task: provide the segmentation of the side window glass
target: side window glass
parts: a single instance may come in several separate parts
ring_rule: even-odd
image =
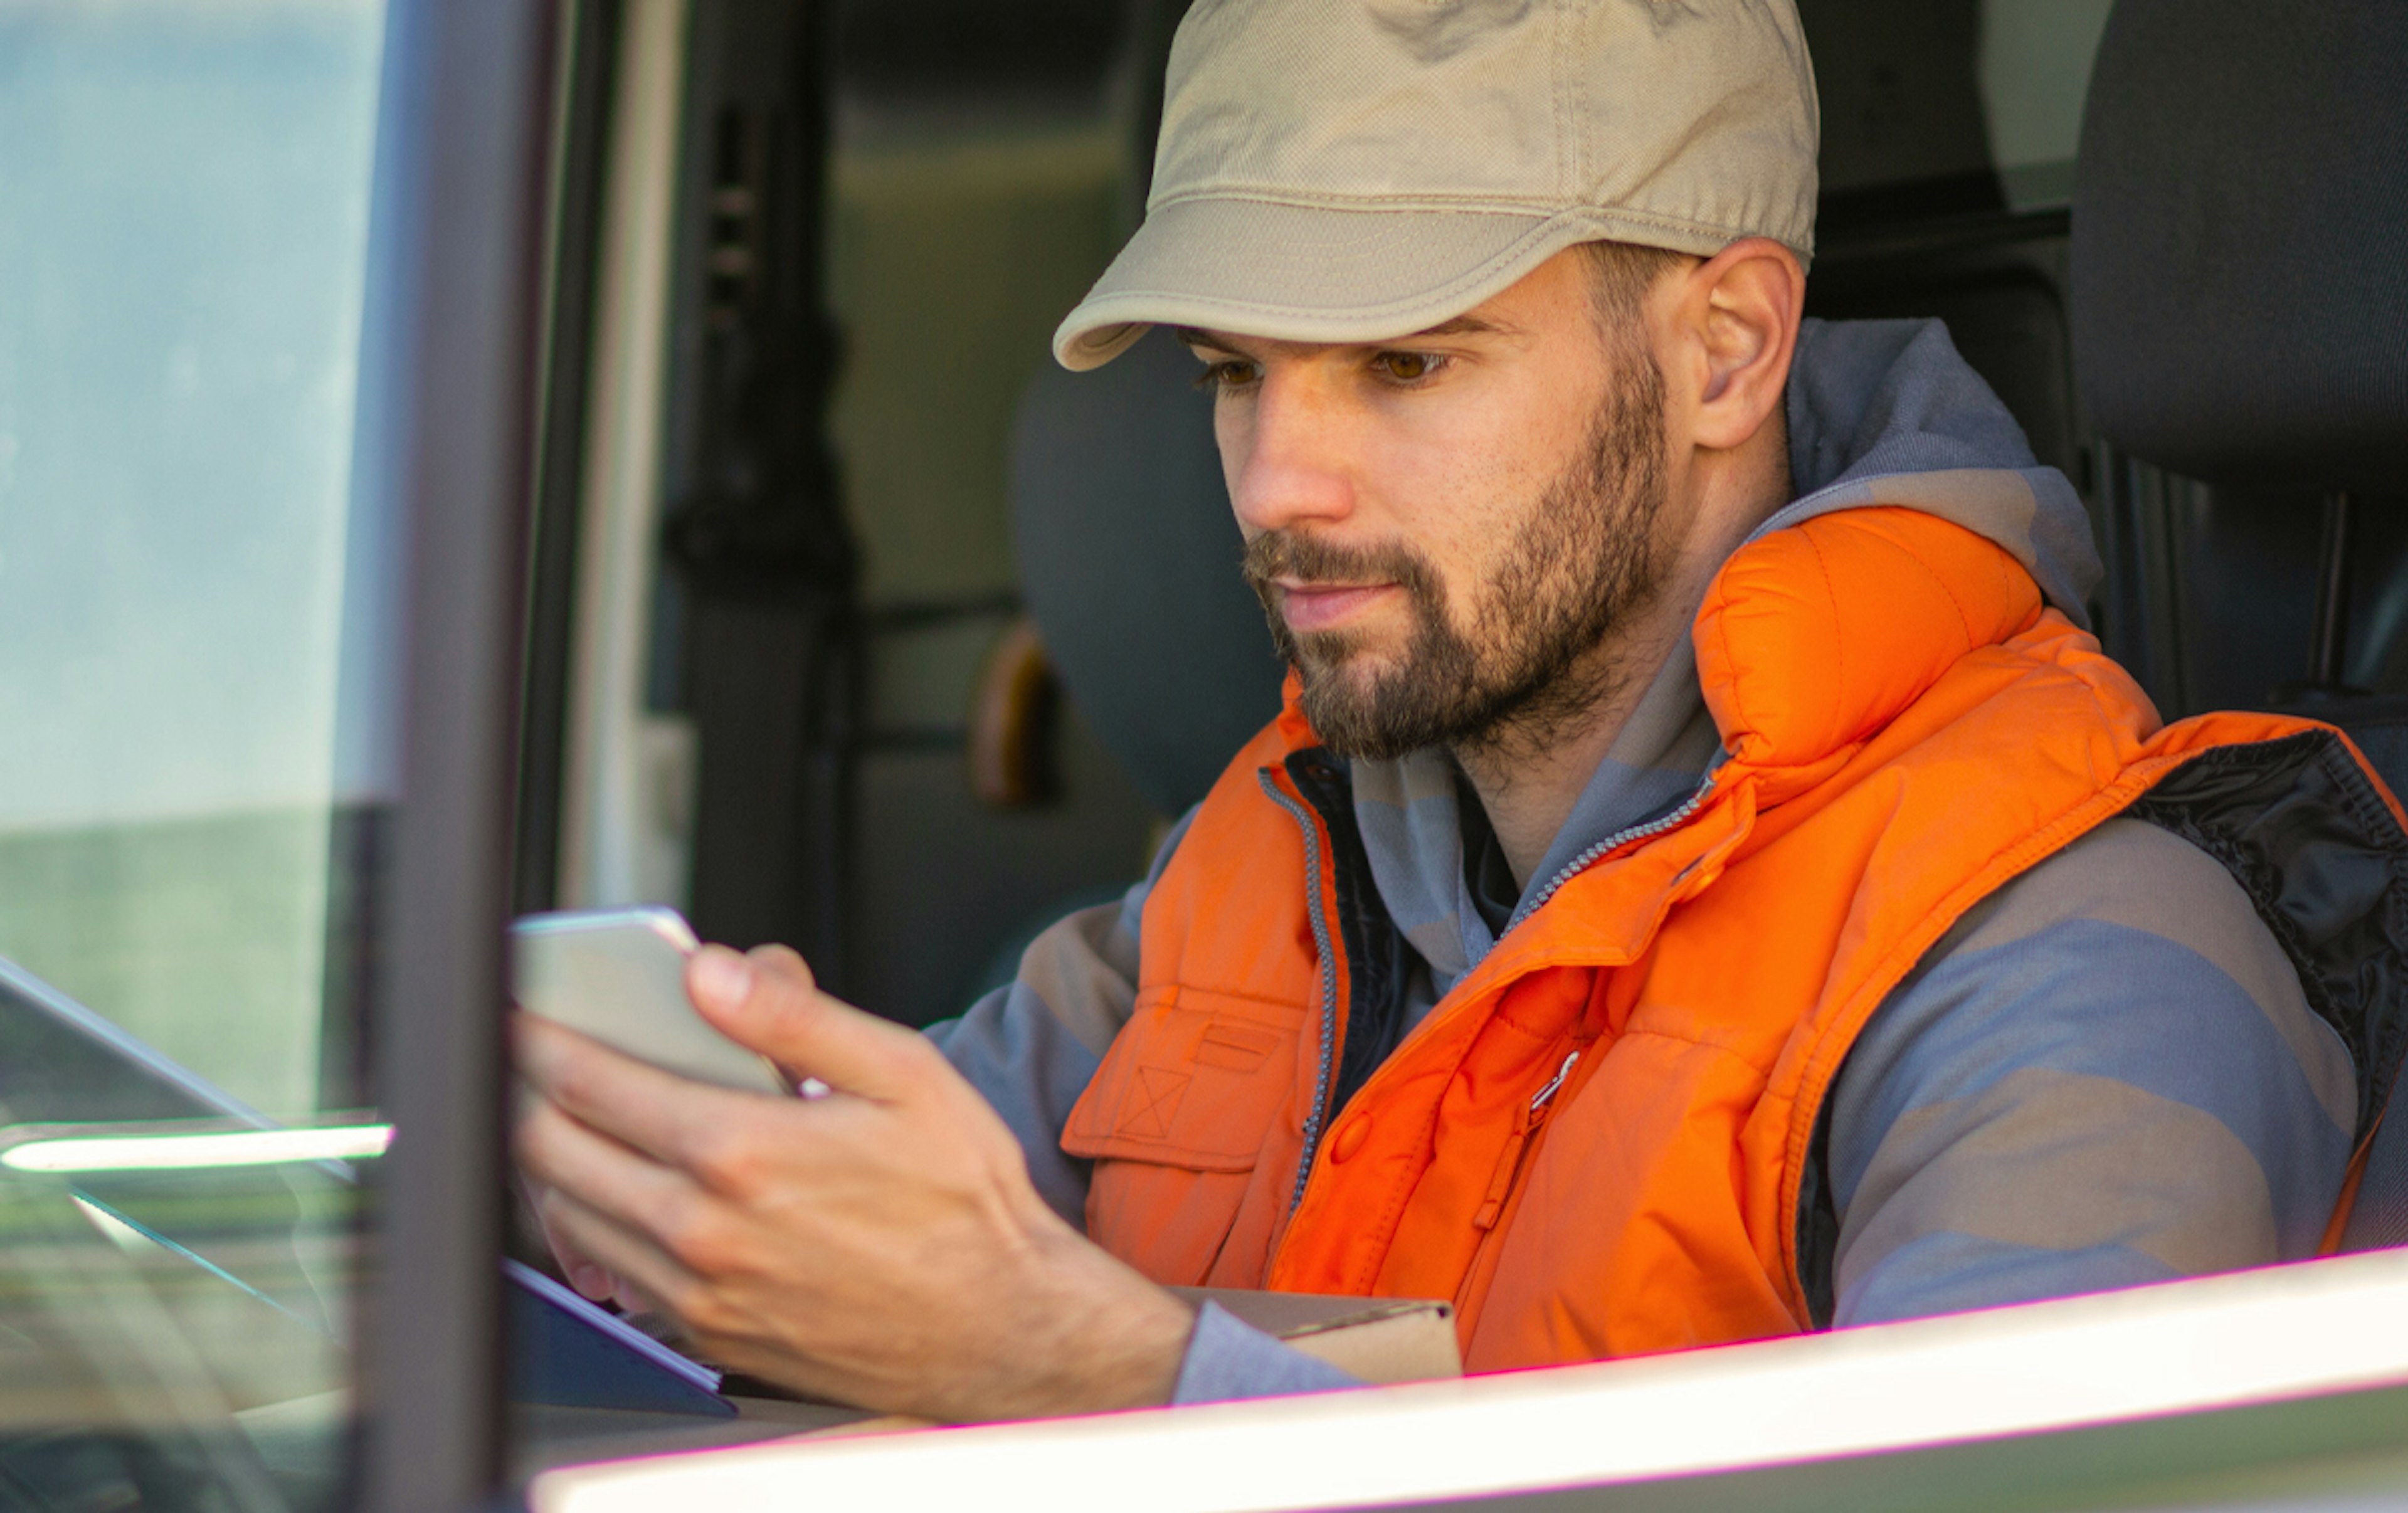
[[[2074,154],[2092,62],[2112,0],[1797,0],[1813,58],[1822,124],[1822,232],[1838,235],[1870,224],[2000,209],[2022,211],[2058,207],[2070,202]]]
[[[352,422],[383,11],[378,0],[91,5],[32,0],[0,18],[0,953],[264,1113],[285,1119],[357,1101],[340,949],[329,955],[329,923],[350,905],[343,809],[362,778],[339,740]]]
[[[2071,201],[2073,163],[2091,66],[2113,0],[1984,0],[1977,75],[1992,158],[2009,207],[2020,210]]]
[[[354,479],[364,309],[379,264],[369,250],[387,20],[382,0],[13,0],[0,8],[0,1506],[158,1509],[337,1506],[347,1495],[355,1318],[375,1167],[391,1132],[366,1108],[358,982],[392,792],[392,628],[403,570],[393,491]]]

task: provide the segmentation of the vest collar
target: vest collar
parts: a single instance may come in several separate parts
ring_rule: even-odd
[[[1819,516],[1748,542],[1717,573],[1692,627],[1701,689],[1734,766],[1759,774],[1759,803],[1772,804],[1818,781],[1928,691],[1957,660],[2032,627],[2042,613],[2042,596],[2030,575],[2009,552],[1980,535],[1929,514],[1884,506]]]

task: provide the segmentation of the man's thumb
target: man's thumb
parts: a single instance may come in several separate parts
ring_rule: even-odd
[[[800,956],[784,947],[763,947],[744,955],[724,947],[705,946],[696,951],[687,966],[687,992],[703,1017],[724,1035],[797,1075],[818,1079],[838,1090],[876,1098],[894,1098],[908,1089],[924,1049],[918,1034],[866,1013],[821,992]]]

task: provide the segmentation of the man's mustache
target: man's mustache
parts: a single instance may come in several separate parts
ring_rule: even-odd
[[[1343,584],[1394,582],[1418,597],[1426,597],[1435,587],[1436,576],[1426,558],[1399,542],[1367,546],[1342,546],[1319,535],[1287,531],[1266,531],[1246,543],[1242,565],[1244,576],[1258,593],[1266,593],[1275,579]]]

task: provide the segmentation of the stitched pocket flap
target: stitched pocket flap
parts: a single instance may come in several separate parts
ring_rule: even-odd
[[[1145,991],[1068,1120],[1061,1145],[1068,1153],[1088,1159],[1128,1160],[1204,1171],[1243,1171],[1253,1168],[1275,1120],[1294,1118],[1298,1037],[1307,1009],[1173,986]]]

